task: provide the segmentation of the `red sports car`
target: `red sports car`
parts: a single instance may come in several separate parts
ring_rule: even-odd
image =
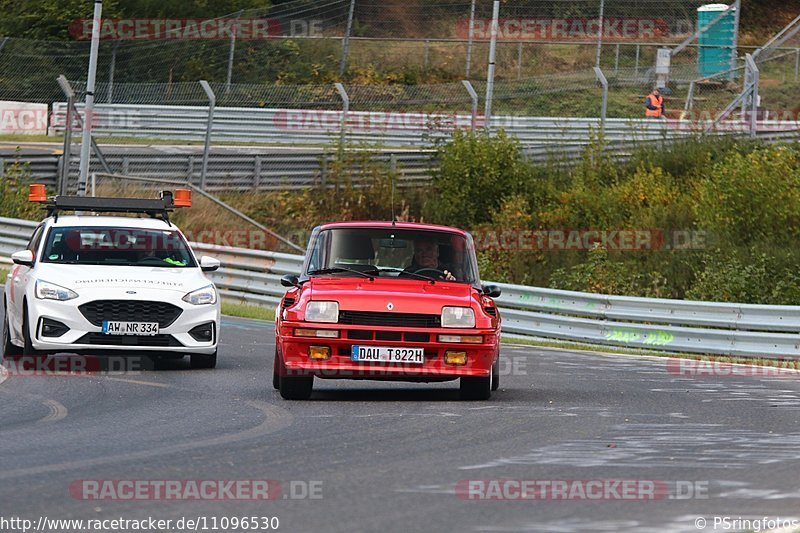
[[[461,399],[485,400],[498,388],[500,317],[494,299],[501,293],[497,287],[480,283],[472,238],[467,232],[449,227],[415,223],[367,222],[342,222],[319,226],[312,231],[301,276],[285,275],[281,282],[289,288],[281,302],[276,318],[276,350],[273,384],[284,399],[308,399],[312,392],[314,378],[361,379],[432,382],[460,379]]]

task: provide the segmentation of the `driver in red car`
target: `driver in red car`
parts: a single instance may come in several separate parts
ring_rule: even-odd
[[[433,269],[444,273],[440,278],[449,281],[456,281],[455,275],[451,272],[452,268],[439,262],[439,244],[432,240],[428,239],[420,239],[414,241],[414,253],[412,263],[403,272],[416,273],[420,271]]]

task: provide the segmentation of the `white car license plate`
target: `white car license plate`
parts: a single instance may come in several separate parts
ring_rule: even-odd
[[[353,345],[351,353],[351,360],[357,362],[384,362],[414,364],[424,364],[424,348],[418,348],[383,347],[373,346],[363,346]]]
[[[159,332],[159,323],[143,322],[102,321],[102,331],[104,334],[115,335],[157,335]]]

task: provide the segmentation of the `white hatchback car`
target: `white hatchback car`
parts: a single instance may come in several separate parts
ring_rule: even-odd
[[[190,355],[192,368],[213,368],[216,364],[220,317],[220,305],[217,290],[205,273],[216,270],[220,264],[218,260],[208,257],[197,259],[180,230],[169,222],[168,214],[175,206],[171,194],[164,192],[159,200],[71,197],[59,196],[44,202],[50,214],[35,228],[27,249],[12,254],[14,266],[6,281],[4,297],[3,352],[5,358],[63,352],[111,355],[133,352],[172,357]],[[146,213],[150,218],[123,216],[96,216],[83,211]],[[80,215],[58,215],[62,211],[81,211]]]

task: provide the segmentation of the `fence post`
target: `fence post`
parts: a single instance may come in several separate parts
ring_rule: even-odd
[[[474,26],[475,10],[476,0],[472,0],[471,5],[469,22],[468,35],[467,51],[466,56],[466,65],[465,78],[470,79],[472,53],[474,34]]]
[[[636,43],[635,62],[635,77],[638,78],[639,63],[640,55],[640,44]]]
[[[601,133],[605,133],[605,124],[607,112],[608,86],[607,80],[602,71],[599,67],[593,67],[594,71],[597,78],[600,82],[602,86],[601,118]]]
[[[735,80],[735,71],[738,53],[738,38],[740,22],[741,2],[740,0],[736,0],[734,10],[734,17],[733,40],[731,50],[730,67],[729,80]]]
[[[693,109],[693,103],[695,88],[695,80],[692,80],[690,83],[687,95],[684,111],[688,112]]]
[[[499,10],[500,4],[499,0],[495,0],[493,6],[493,13],[491,29],[491,36],[489,60],[487,79],[485,113],[485,127],[487,134],[491,132],[491,127],[490,123],[491,119],[495,69],[496,51],[498,28]]]
[[[9,39],[9,37],[4,37],[2,41],[1,43],[0,41],[0,50],[1,52]]]
[[[523,43],[519,41],[518,45],[517,70],[517,80],[521,79],[523,55]]]
[[[795,72],[794,81],[797,82],[798,80],[798,75],[800,72],[800,48],[796,48],[795,51]]]
[[[207,175],[207,171],[210,148],[210,142],[212,130],[214,112],[216,101],[216,96],[206,80],[200,80],[200,84],[207,96],[209,100],[207,124],[207,128],[205,138],[200,181],[200,189],[205,190]]]
[[[597,47],[596,52],[596,67],[599,68],[600,64],[602,43],[602,39],[604,22],[604,0],[600,0],[598,23]]]
[[[64,162],[60,170],[58,186],[58,194],[61,195],[67,194],[68,178],[71,161],[71,141],[73,118],[73,113],[75,93],[64,75],[61,75],[56,79],[67,99],[67,104],[64,140],[64,144],[62,152],[62,159]]]
[[[477,93],[470,82],[467,80],[463,80],[462,82],[469,94],[472,102],[471,113],[471,131],[475,131],[476,127],[478,108],[478,97]]]
[[[256,155],[254,165],[254,176],[253,189],[257,191],[260,187],[260,181],[262,169],[262,159],[260,155]]]
[[[352,29],[354,14],[355,0],[351,0],[345,34],[343,42],[343,49],[339,72],[340,77],[345,74],[349,52],[350,40]]]
[[[621,44],[617,43],[615,49],[615,69],[614,67],[615,75],[618,71],[619,67],[619,65],[620,45]]]
[[[113,94],[113,90],[115,70],[115,66],[118,48],[121,42],[117,40],[112,49],[112,55],[109,68],[109,75],[107,93],[107,102],[112,104]]]
[[[757,134],[757,115],[758,109],[760,72],[755,62],[750,54],[746,54],[746,61],[750,67],[753,87],[751,97],[750,136],[754,138]]]
[[[429,58],[430,44],[430,40],[426,38],[425,42],[424,51],[423,70],[427,70],[429,66]]]
[[[225,93],[228,94],[231,86],[234,57],[236,39],[240,26],[240,19],[243,11],[241,9],[237,14],[236,21],[231,36],[227,69],[227,76],[226,80]]]
[[[342,83],[335,83],[335,87],[343,102],[342,113],[340,128],[340,140],[343,144],[346,140],[347,120],[349,111],[350,101],[349,97]]]

